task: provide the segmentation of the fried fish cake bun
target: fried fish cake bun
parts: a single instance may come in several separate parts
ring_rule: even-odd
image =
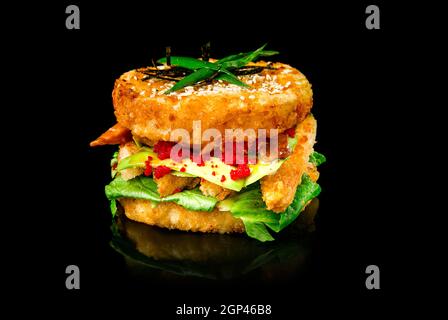
[[[181,128],[192,134],[193,121],[200,120],[202,132],[209,128],[216,128],[224,135],[224,129],[267,129],[277,129],[281,132],[296,125],[305,119],[312,107],[312,91],[311,86],[305,76],[296,69],[283,63],[275,63],[257,62],[248,65],[262,68],[261,72],[254,74],[239,76],[240,80],[250,86],[248,88],[235,85],[219,80],[215,80],[211,83],[186,87],[166,95],[166,91],[174,85],[175,81],[146,76],[144,72],[155,68],[145,68],[133,70],[125,73],[116,80],[112,96],[116,116],[119,124],[131,130],[133,135],[147,141],[170,140],[170,134],[174,129]]]

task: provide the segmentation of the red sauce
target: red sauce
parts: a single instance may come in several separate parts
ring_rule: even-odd
[[[162,165],[163,166],[159,166],[155,168],[154,169],[154,177],[158,179],[159,179],[168,174],[171,172],[171,169],[167,167]]]
[[[236,180],[245,178],[249,176],[250,174],[250,170],[247,164],[241,164],[235,169],[230,171],[230,176],[232,180]]]
[[[216,172],[214,170],[212,173],[213,176],[216,176]]]
[[[182,189],[178,188],[176,188],[173,192],[173,194],[178,193],[182,191]]]

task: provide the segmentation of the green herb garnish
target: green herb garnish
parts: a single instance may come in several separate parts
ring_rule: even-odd
[[[177,82],[175,85],[164,93],[167,94],[181,89],[187,86],[195,84],[205,80],[216,79],[222,80],[237,85],[244,87],[251,87],[238,79],[238,77],[231,72],[242,67],[261,56],[271,56],[279,53],[277,51],[265,50],[264,49],[267,44],[265,44],[257,50],[245,53],[241,53],[228,56],[213,63],[189,57],[170,56],[171,65],[194,71]],[[167,63],[167,57],[157,60],[158,63]]]

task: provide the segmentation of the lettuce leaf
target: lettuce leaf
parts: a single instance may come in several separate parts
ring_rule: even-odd
[[[148,200],[154,203],[167,202],[173,202],[190,210],[205,211],[212,211],[218,201],[213,197],[204,196],[199,190],[185,190],[163,198],[161,198],[157,191],[157,185],[152,178],[144,176],[139,176],[130,180],[124,180],[121,176],[117,176],[110,184],[105,187],[105,192],[107,197],[111,202],[111,209],[113,217],[116,211],[116,199],[121,198],[131,198]]]
[[[277,224],[273,224],[269,223],[267,224],[274,232],[279,232],[283,229],[289,225],[297,218],[308,202],[319,195],[321,191],[321,187],[316,182],[312,181],[308,175],[304,174],[302,177],[302,181],[296,191],[295,196],[292,202],[283,213],[277,215],[279,218]]]
[[[110,208],[112,215],[112,217],[115,217],[116,213],[118,209],[117,206],[116,201],[117,200],[113,199],[111,200],[110,201]]]
[[[226,200],[226,208],[229,208],[233,216],[241,219],[244,223],[247,235],[260,241],[271,241],[275,239],[269,233],[266,227],[278,233],[293,222],[304,208],[306,204],[320,193],[321,189],[319,185],[311,180],[307,174],[303,174],[301,183],[298,187],[291,205],[282,213],[278,214],[267,209],[262,197],[261,191],[259,187],[244,191],[233,198]]]
[[[313,151],[309,158],[309,161],[315,165],[318,166],[326,162],[326,157],[322,154],[318,152],[314,151]]]
[[[111,170],[111,176],[113,179],[116,175],[118,171],[117,169],[118,163],[118,151],[116,151],[113,155],[113,156],[110,162]]]
[[[214,208],[218,200],[213,197],[204,196],[198,188],[193,190],[186,190],[173,194],[161,199],[162,201],[169,202],[173,202],[186,208],[190,210],[203,211],[212,211]]]
[[[251,222],[244,219],[243,220],[246,234],[250,237],[258,240],[262,242],[275,240],[268,231],[266,227],[263,223],[259,222]]]

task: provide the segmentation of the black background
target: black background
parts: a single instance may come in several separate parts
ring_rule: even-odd
[[[201,305],[271,303],[276,316],[306,312],[341,311],[352,313],[352,306],[364,306],[371,312],[392,303],[403,282],[403,230],[398,225],[404,213],[396,194],[399,184],[385,181],[406,181],[385,156],[400,153],[406,146],[395,143],[403,132],[403,104],[399,103],[397,79],[402,76],[398,69],[404,58],[400,50],[408,34],[399,21],[400,10],[381,3],[381,30],[367,30],[364,26],[366,2],[309,5],[274,2],[267,4],[232,2],[178,5],[174,3],[138,4],[127,2],[94,5],[85,1],[77,1],[81,11],[81,30],[65,30],[65,8],[69,3],[40,7],[35,38],[26,54],[36,74],[34,100],[27,119],[39,125],[39,130],[27,134],[28,150],[40,156],[30,167],[38,166],[40,186],[29,200],[21,203],[32,216],[26,227],[18,225],[26,236],[16,241],[21,248],[27,246],[23,275],[32,261],[39,261],[37,284],[31,289],[16,278],[17,288],[38,297],[41,289],[65,306],[76,306],[76,311],[88,307],[111,310],[142,311],[150,315],[158,313],[171,318],[176,306],[185,303]],[[253,279],[246,281],[166,284],[162,282],[142,283],[127,273],[122,257],[110,248],[110,213],[103,189],[109,180],[109,161],[114,147],[91,149],[87,144],[115,122],[111,98],[114,80],[125,71],[150,64],[152,59],[164,56],[164,46],[171,45],[173,55],[199,55],[201,45],[211,40],[212,56],[221,57],[232,53],[253,50],[268,41],[268,48],[280,51],[277,60],[293,65],[305,74],[313,86],[314,96],[313,112],[318,121],[318,142],[316,149],[326,155],[328,160],[321,170],[320,184],[323,188],[312,253],[306,265],[306,273],[286,283],[265,285]],[[81,268],[81,291],[65,290],[65,266],[75,264]],[[381,289],[369,291],[365,287],[365,267],[371,264],[379,265],[381,272]],[[35,210],[34,201],[42,204],[43,209]],[[33,143],[42,137],[45,143]],[[41,164],[52,169],[40,169]]]

